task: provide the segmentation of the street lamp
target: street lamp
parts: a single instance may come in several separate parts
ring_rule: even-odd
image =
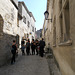
[[[49,13],[50,12],[46,11],[44,13],[46,21],[47,20],[51,20],[52,23],[52,19],[48,19]]]

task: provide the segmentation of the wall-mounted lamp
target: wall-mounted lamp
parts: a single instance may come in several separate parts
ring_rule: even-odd
[[[47,20],[51,20],[52,23],[52,19],[48,19],[49,13],[50,12],[46,11],[44,13],[46,21]]]

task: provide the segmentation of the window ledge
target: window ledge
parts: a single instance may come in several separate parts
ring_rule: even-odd
[[[72,44],[72,40],[68,40],[68,41],[60,43],[59,46],[71,46]]]

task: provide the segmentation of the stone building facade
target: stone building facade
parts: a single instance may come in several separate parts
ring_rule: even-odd
[[[25,39],[29,38],[31,43],[33,36],[35,40],[35,20],[33,16],[32,12],[29,11],[24,2],[19,2],[18,6],[19,8],[19,13],[22,17],[21,21],[20,19],[19,22],[19,27],[21,31],[19,32],[20,38],[20,43],[21,45],[21,40],[24,39]]]
[[[16,39],[17,29],[17,13],[18,11],[16,3],[14,1],[14,5],[11,0],[7,0],[3,1],[5,0],[0,0],[0,66],[6,63],[7,61],[7,59],[8,61],[11,56],[11,53],[10,52],[13,39]],[[16,4],[16,8],[15,6]]]
[[[23,7],[19,9],[18,4],[18,0],[0,0],[0,66],[4,65],[6,63],[10,60],[11,56],[11,48],[13,40],[16,40],[17,46],[20,47],[21,41],[22,39],[26,39],[29,38],[31,42],[32,38],[36,39],[35,38],[35,19],[32,13],[30,12],[29,11],[25,5],[23,1],[21,7]]]
[[[49,20],[45,20],[44,23],[42,34],[46,42],[46,45],[48,48],[48,43],[50,43],[49,46],[52,48],[54,56],[56,60],[60,70],[61,74],[62,75],[75,75],[75,63],[74,65],[75,61],[75,34],[74,36],[75,32],[75,9],[74,10],[75,4],[75,0],[47,0],[47,10],[49,13],[49,17],[47,18],[51,19],[52,17],[52,22]],[[45,28],[46,30],[46,31],[44,30]]]

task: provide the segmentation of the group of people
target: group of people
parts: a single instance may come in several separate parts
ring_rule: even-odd
[[[36,40],[32,39],[32,42],[30,43],[30,40],[29,39],[26,41],[26,44],[24,39],[21,41],[21,51],[22,51],[22,55],[28,54],[27,55],[35,55],[36,54],[36,55],[40,55],[41,57],[43,57],[43,53],[44,53],[44,47],[45,47],[45,43],[42,37],[42,40],[39,41],[37,39]],[[16,41],[15,40],[13,40],[12,49],[11,52],[12,52],[12,59],[11,59],[11,65],[12,63],[15,62],[16,51],[17,52],[17,45],[16,45]],[[26,51],[25,50],[26,50]],[[25,53],[26,52],[26,53]]]

